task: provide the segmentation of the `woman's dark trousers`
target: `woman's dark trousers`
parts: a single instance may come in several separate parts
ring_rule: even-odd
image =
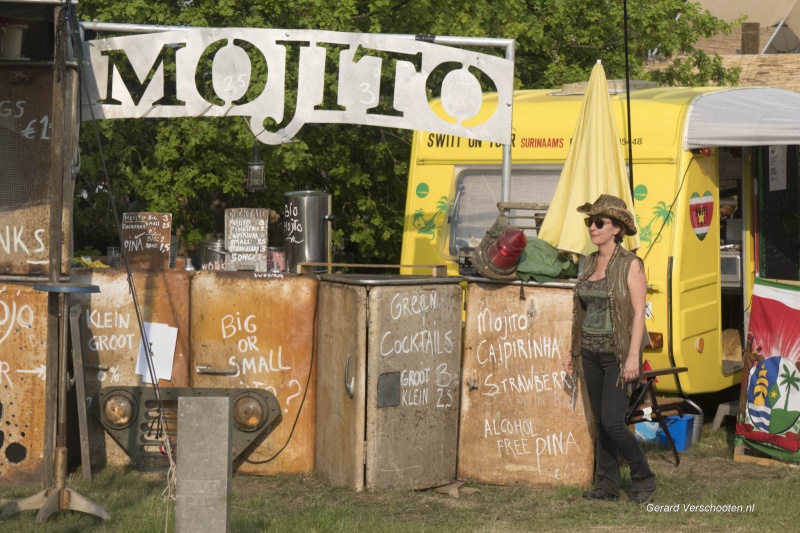
[[[620,454],[629,465],[632,483],[631,491],[647,491],[655,489],[655,478],[638,441],[625,423],[625,415],[630,399],[625,389],[617,384],[620,372],[619,364],[613,354],[596,352],[582,349],[583,368],[590,406],[595,422],[596,458],[596,487],[618,496],[621,482],[619,458]]]

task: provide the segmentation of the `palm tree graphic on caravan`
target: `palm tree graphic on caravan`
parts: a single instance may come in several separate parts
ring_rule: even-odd
[[[429,235],[432,241],[441,231],[441,225],[437,225],[435,221],[436,217],[442,213],[447,209],[447,196],[442,196],[436,203],[436,209],[430,218],[426,219],[423,207],[419,209],[412,215],[412,223],[414,227],[418,229],[418,234]]]
[[[640,216],[636,214],[637,224],[641,227],[640,236],[640,240],[644,246],[650,247],[660,241],[663,238],[660,232],[661,228],[670,225],[674,218],[674,213],[672,210],[672,205],[668,205],[663,201],[659,201],[653,210],[653,217],[647,225],[642,225]],[[659,221],[661,222],[656,226],[659,232],[655,237],[655,241],[653,235],[653,224]]]

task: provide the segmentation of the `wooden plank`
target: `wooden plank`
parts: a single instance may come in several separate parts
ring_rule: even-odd
[[[296,269],[297,273],[308,274],[313,274],[315,271],[315,267],[327,267],[328,271],[335,269],[349,268],[370,269],[401,269],[405,268],[420,269],[430,269],[432,277],[447,277],[447,269],[446,265],[428,265],[430,264],[417,265],[372,264],[342,263],[308,262],[303,262],[296,265]]]
[[[315,474],[324,482],[330,485],[347,487],[359,491],[364,489],[365,389],[367,366],[367,288],[326,282],[322,282],[319,289],[318,348],[318,368],[316,452]]]
[[[460,488],[466,483],[462,481],[458,481],[453,483],[435,488],[433,492],[440,494],[448,494],[455,497],[458,497],[458,493]]]
[[[522,286],[524,300],[520,296],[521,286],[475,283],[469,283],[467,291],[467,299],[462,381],[462,401],[459,446],[458,478],[503,485],[517,483],[535,486],[569,485],[587,487],[592,482],[594,461],[593,444],[581,394],[571,394],[575,387],[563,368],[563,360],[570,355],[572,315],[572,289]]]
[[[79,429],[79,437],[81,452],[82,479],[89,481],[92,477],[91,466],[89,433],[87,416],[84,367],[80,329],[81,306],[72,306],[69,312],[71,338],[73,370],[76,390],[76,395]]]
[[[800,465],[767,457],[747,455],[748,447],[743,442],[734,447],[734,462],[756,464],[761,466],[776,467],[787,467],[795,469],[800,468]]]

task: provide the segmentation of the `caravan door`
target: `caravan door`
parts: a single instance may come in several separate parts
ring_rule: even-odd
[[[675,366],[685,366],[690,370],[680,375],[678,386],[680,392],[688,394],[722,389],[733,384],[720,383],[725,379],[721,371],[720,241],[718,169],[715,150],[710,155],[688,152],[683,152],[688,162],[681,166],[684,170],[682,182],[675,208],[676,217],[674,246],[668,272],[670,321],[669,351]]]

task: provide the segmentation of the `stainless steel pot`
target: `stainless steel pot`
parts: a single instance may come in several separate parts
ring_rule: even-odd
[[[209,239],[204,240],[200,242],[201,258],[201,270],[224,270],[226,261],[227,252],[225,249],[225,243],[224,234],[216,233]]]

